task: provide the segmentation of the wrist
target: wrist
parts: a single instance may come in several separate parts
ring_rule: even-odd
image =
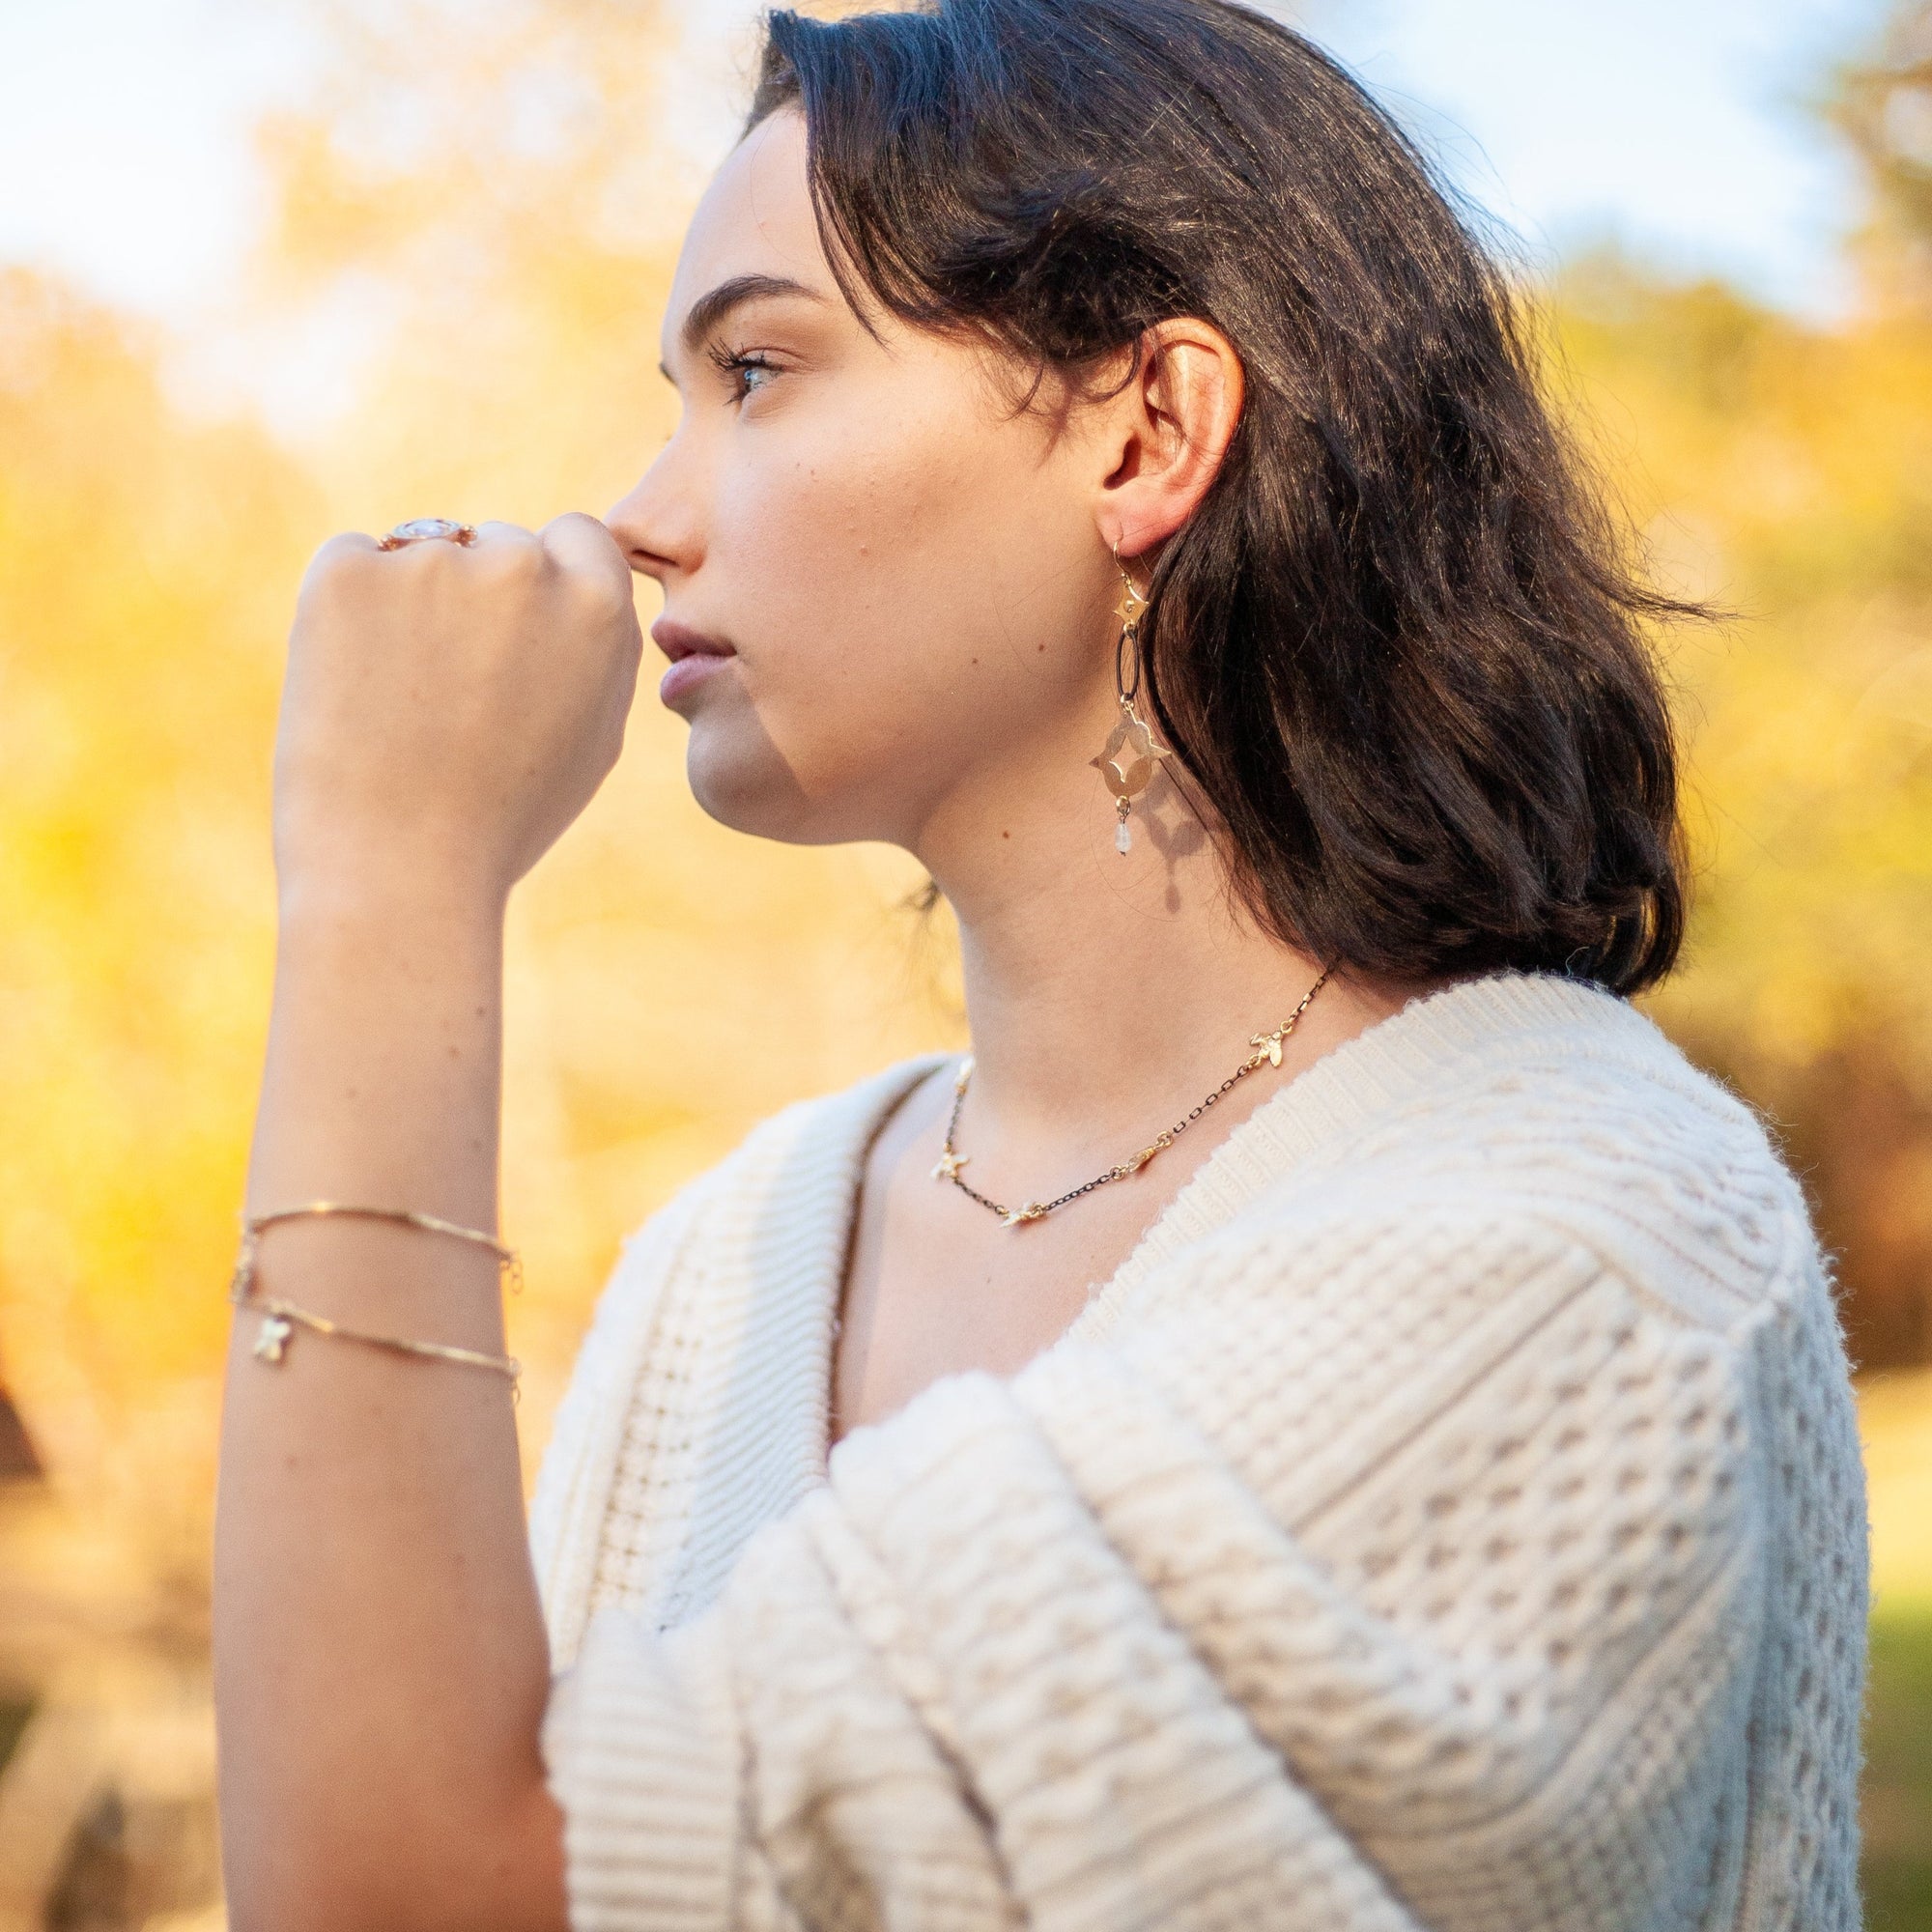
[[[426,863],[283,869],[277,880],[278,922],[284,939],[327,931],[368,931],[396,937],[428,929],[440,937],[499,942],[507,906],[507,887],[449,864]]]

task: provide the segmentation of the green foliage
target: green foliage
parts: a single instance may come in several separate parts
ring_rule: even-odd
[[[1865,1743],[1867,1756],[1862,1809],[1865,1851],[1863,1869],[1868,1932],[1925,1932],[1932,1927],[1932,1608],[1884,1614],[1874,1619]]]

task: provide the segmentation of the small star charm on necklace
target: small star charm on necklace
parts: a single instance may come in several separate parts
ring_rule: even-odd
[[[931,1178],[941,1180],[956,1179],[961,1169],[971,1157],[949,1150],[942,1152],[937,1162],[931,1170]]]
[[[1029,1202],[1019,1207],[1000,1210],[1003,1225],[1012,1227],[1044,1217],[1047,1208],[1037,1204]]]

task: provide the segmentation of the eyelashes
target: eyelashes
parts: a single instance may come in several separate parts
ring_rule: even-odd
[[[767,384],[749,380],[754,375],[774,376],[780,373],[778,366],[759,352],[732,352],[718,345],[707,350],[707,359],[732,381],[733,399],[739,402]]]

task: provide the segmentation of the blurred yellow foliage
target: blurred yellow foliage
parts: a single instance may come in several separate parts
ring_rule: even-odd
[[[1682,630],[1669,639],[1691,759],[1691,821],[1698,861],[1696,925],[1686,966],[1660,1010],[1702,1036],[1749,1038],[1754,1054],[1800,1064],[1874,1023],[1894,1026],[1919,1079],[1932,1086],[1932,1031],[1921,995],[1932,908],[1932,508],[1925,456],[1932,447],[1932,328],[1913,317],[1815,332],[1714,285],[1660,289],[1607,259],[1573,270],[1558,291],[1564,348],[1598,444],[1633,515],[1646,527],[1660,577],[1732,612],[1715,631]]]
[[[1828,1242],[1839,1253],[1857,1357],[1883,1367],[1932,1356],[1932,1020],[1922,991],[1932,942],[1932,319],[1910,310],[1872,316],[1828,332],[1757,308],[1721,286],[1660,287],[1605,258],[1578,266],[1556,291],[1564,376],[1581,422],[1670,586],[1715,600],[1731,613],[1713,628],[1686,626],[1666,639],[1690,757],[1690,816],[1696,866],[1694,916],[1684,966],[1653,1005],[1681,1041],[1769,1111],[1815,1194]]]
[[[1861,1395],[1861,1433],[1868,1475],[1873,1530],[1873,1588],[1876,1606],[1888,1615],[1909,1610],[1932,1618],[1932,1368],[1870,1377]]]
[[[277,678],[273,645],[303,555],[298,532],[321,515],[316,488],[257,432],[183,425],[156,392],[151,349],[123,325],[19,272],[0,277],[0,1349],[44,1457],[162,1537],[205,1507],[178,1465],[184,1416],[206,1412],[226,1315],[219,1293],[246,1128],[236,1109],[255,1074],[272,937],[266,779]]]

